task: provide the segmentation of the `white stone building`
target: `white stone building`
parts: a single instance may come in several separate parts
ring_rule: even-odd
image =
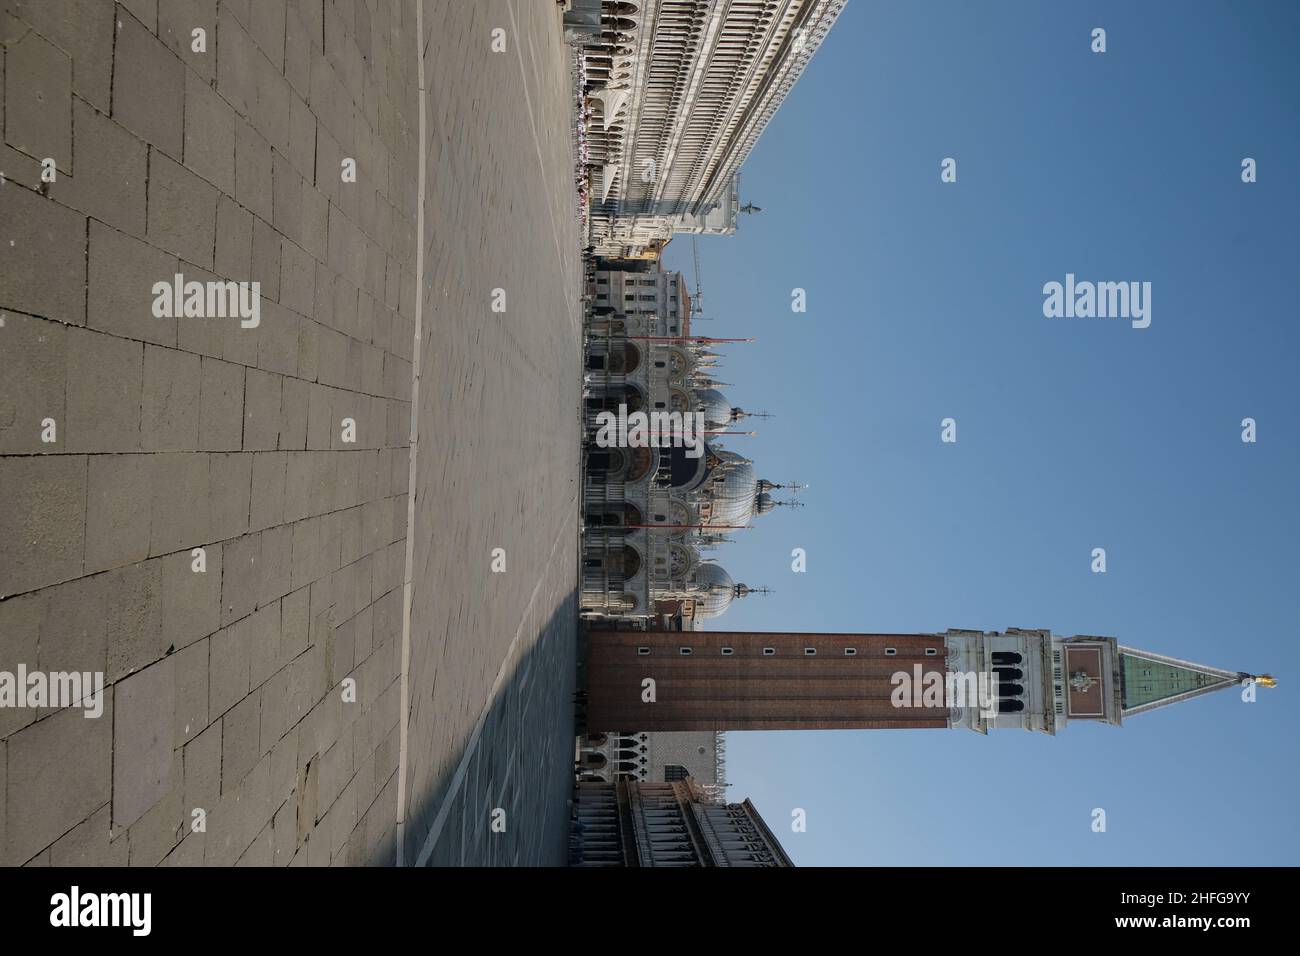
[[[671,782],[692,778],[711,798],[720,799],[727,793],[725,736],[720,732],[700,731],[696,732],[594,732],[580,738],[578,764],[580,779],[588,781],[610,781],[625,777],[651,782]]]
[[[680,273],[599,270],[594,273],[595,305],[587,332],[584,398],[583,543],[580,607],[584,617],[652,620],[667,610],[691,622],[721,615],[733,600],[753,592],[745,584],[737,584],[703,552],[780,504],[770,493],[784,486],[758,478],[751,460],[722,446],[723,433],[749,414],[710,385],[717,358],[706,341],[690,334],[690,301]],[[602,421],[639,413],[689,415],[705,429],[693,448],[683,443],[663,446],[603,443]]]
[[[598,254],[623,257],[655,256],[674,233],[733,234],[740,211],[739,168],[845,6],[847,0],[605,0],[601,33],[584,47],[587,101],[593,111],[587,125],[592,171],[591,242]]]

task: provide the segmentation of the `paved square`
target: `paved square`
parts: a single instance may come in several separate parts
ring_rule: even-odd
[[[569,62],[554,4],[516,2],[438,3],[427,68],[429,134],[426,227],[430,240],[425,266],[425,345],[422,357],[411,656],[412,699],[409,744],[412,822],[407,859],[452,863],[564,863],[571,760],[578,491],[577,472],[580,372],[578,226],[573,209]],[[505,833],[490,832],[490,813],[505,809]],[[505,29],[506,52],[492,53],[492,30]],[[505,573],[492,573],[493,551],[504,550]],[[504,293],[505,311],[492,312],[494,289]]]
[[[418,0],[394,0],[224,0],[204,5],[71,0],[9,0],[0,19],[0,313],[0,669],[103,673],[103,717],[85,718],[81,707],[0,708],[0,864],[214,865],[563,864],[572,750],[580,371],[578,227],[574,210],[570,61],[551,0]],[[152,288],[177,274],[200,283],[259,283],[260,322],[245,327],[238,317],[154,314]],[[417,423],[415,502],[410,512],[411,420]],[[418,408],[411,400],[420,321]],[[201,27],[208,45],[196,52],[189,37]],[[404,608],[410,539],[410,619]],[[408,811],[399,842],[399,789]]]

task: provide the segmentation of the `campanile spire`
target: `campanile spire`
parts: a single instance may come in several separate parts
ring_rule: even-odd
[[[1248,684],[1275,686],[1271,677],[1221,669],[1119,645],[1114,637],[1080,635],[1063,637],[1046,630],[1009,629],[1004,632],[956,630],[933,634],[854,634],[770,632],[639,632],[594,630],[590,633],[587,675],[590,726],[635,727],[649,731],[966,728],[978,732],[1014,728],[1054,734],[1072,721],[1094,721],[1118,726],[1135,715],[1230,687]]]

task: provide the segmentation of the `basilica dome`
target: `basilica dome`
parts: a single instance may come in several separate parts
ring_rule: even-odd
[[[712,388],[697,389],[695,393],[699,406],[698,410],[703,413],[706,424],[714,426],[720,426],[729,423],[732,419],[732,406],[722,393]]]
[[[720,566],[712,563],[706,563],[699,566],[692,575],[687,589],[695,600],[695,615],[697,619],[717,617],[726,611],[736,595],[736,587],[730,575]]]
[[[711,481],[705,486],[713,502],[709,523],[717,525],[746,525],[752,517],[756,501],[757,481],[753,464],[736,456],[727,463],[720,481]]]

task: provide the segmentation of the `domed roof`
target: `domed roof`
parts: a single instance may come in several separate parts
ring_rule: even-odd
[[[708,523],[718,525],[732,525],[747,524],[753,513],[757,487],[757,481],[753,464],[746,460],[738,459],[728,462],[721,482],[712,481],[705,485],[713,501],[713,509]]]
[[[771,495],[765,492],[759,494],[756,499],[755,512],[759,514],[764,514],[773,510],[776,504]]]
[[[703,412],[706,423],[712,425],[725,425],[731,421],[732,406],[722,393],[713,388],[705,388],[695,390],[696,399],[699,404],[699,411]]]
[[[726,571],[718,564],[707,561],[698,565],[692,573],[687,589],[694,590],[706,590],[714,587],[723,586],[729,590],[734,589],[734,581]]]
[[[687,587],[695,599],[695,615],[697,619],[717,617],[725,612],[736,595],[735,585],[729,574],[721,566],[710,563],[703,563],[697,568],[692,575]]]

